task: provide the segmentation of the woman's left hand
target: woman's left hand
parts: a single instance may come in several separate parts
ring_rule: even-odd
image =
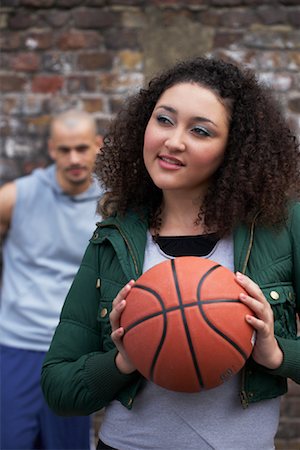
[[[283,354],[274,335],[274,318],[272,309],[258,285],[247,276],[237,272],[236,275],[236,279],[241,286],[247,291],[248,295],[241,293],[240,296],[240,300],[254,312],[255,316],[250,315],[246,315],[246,320],[256,331],[256,340],[252,355],[253,359],[258,363],[270,369],[275,369],[279,367],[283,360]]]

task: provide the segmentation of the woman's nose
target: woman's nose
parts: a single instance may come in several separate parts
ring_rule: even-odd
[[[175,131],[169,135],[165,141],[165,145],[167,149],[174,151],[184,151],[186,148],[186,146],[184,138],[184,133],[179,130]]]

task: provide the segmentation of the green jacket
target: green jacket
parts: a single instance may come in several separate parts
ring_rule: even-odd
[[[112,301],[123,286],[132,278],[137,279],[142,273],[144,253],[146,243],[147,221],[131,213],[124,218],[115,217],[99,223],[87,249],[81,265],[66,299],[61,315],[61,319],[44,362],[42,373],[42,386],[45,397],[51,407],[56,413],[64,415],[85,415],[97,411],[116,398],[127,408],[131,408],[142,379],[138,372],[128,375],[121,374],[114,364],[116,350],[110,336],[111,331],[109,319]],[[300,204],[296,204],[291,210],[287,224],[279,230],[272,230],[252,225],[251,229],[241,225],[234,233],[234,253],[235,269],[245,273],[259,285],[273,308],[275,323],[275,333],[284,355],[283,364],[277,370],[269,370],[256,364],[250,357],[243,370],[240,394],[243,407],[249,403],[276,397],[287,392],[287,377],[300,384],[300,339],[297,335],[296,312],[300,312]]]

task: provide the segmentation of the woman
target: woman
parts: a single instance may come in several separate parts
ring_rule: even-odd
[[[300,383],[300,341],[297,337],[296,315],[300,308],[300,204],[295,202],[299,195],[300,177],[299,151],[286,123],[270,93],[259,84],[252,73],[225,62],[207,58],[197,58],[176,65],[150,82],[148,87],[131,98],[115,119],[97,161],[96,173],[108,191],[99,208],[106,219],[96,229],[65,303],[60,322],[43,366],[42,385],[48,403],[58,414],[89,414],[106,406],[98,448],[133,449],[267,449],[274,448],[274,437],[278,425],[280,396],[287,392],[287,377]],[[126,297],[135,281],[143,272],[161,261],[185,254],[210,258],[236,272],[236,279],[249,295],[240,295],[240,300],[252,309],[253,314],[245,317],[257,332],[256,342],[251,356],[242,371],[219,387],[194,394],[171,392],[143,379],[129,359],[122,344],[123,330],[120,326],[120,317],[126,305]]]

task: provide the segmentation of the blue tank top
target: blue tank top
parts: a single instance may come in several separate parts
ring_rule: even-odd
[[[53,165],[45,169],[37,169],[31,175],[20,178],[15,181],[17,188],[17,197],[10,228],[3,245],[3,271],[0,310],[0,343],[12,347],[30,350],[47,351],[57,324],[64,300],[80,264],[84,252],[97,222],[100,218],[96,213],[96,203],[101,193],[97,183],[93,182],[89,189],[83,193],[75,196],[66,195],[61,189],[56,180],[55,166]]]

